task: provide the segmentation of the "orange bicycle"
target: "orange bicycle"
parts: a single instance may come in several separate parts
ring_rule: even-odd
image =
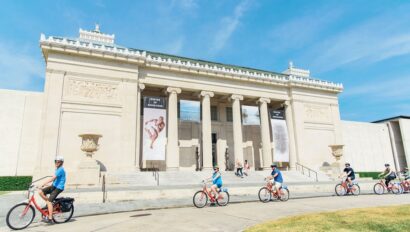
[[[207,205],[208,201],[208,197],[209,198],[211,203],[215,203],[215,202],[220,206],[226,206],[229,202],[230,197],[227,188],[223,188],[219,189],[218,188],[219,196],[216,200],[213,195],[212,191],[208,190],[206,183],[207,182],[202,182],[203,186],[202,190],[196,192],[193,197],[193,204],[198,208],[202,208]]]
[[[35,216],[35,208],[41,213],[42,218],[48,217],[48,211],[47,207],[42,208],[37,204],[35,199],[34,194],[39,188],[32,184],[36,182],[50,176],[46,176],[31,183],[28,192],[28,199],[12,207],[7,214],[6,218],[6,222],[9,228],[15,230],[19,230],[23,229],[27,227],[32,223]],[[74,211],[73,198],[56,198],[53,202],[53,221],[56,223],[64,223],[69,221],[73,215]]]
[[[289,194],[290,196],[287,186],[283,185],[280,187],[278,191],[274,191],[273,188],[273,184],[268,179],[266,186],[265,186],[260,189],[258,194],[259,198],[260,201],[265,203],[270,201],[273,199],[283,201],[287,201],[289,198]]]
[[[374,185],[374,193],[380,195],[384,194],[386,191],[387,189],[387,192],[391,192],[394,194],[401,194],[403,191],[402,186],[398,183],[393,182],[393,180],[390,181],[387,187],[385,184],[385,180],[384,179],[380,179],[379,182]]]
[[[357,196],[360,195],[360,187],[354,180],[352,186],[349,186],[347,180],[343,178],[340,184],[337,184],[335,187],[335,192],[337,195],[338,196],[342,196],[346,195],[350,193]]]

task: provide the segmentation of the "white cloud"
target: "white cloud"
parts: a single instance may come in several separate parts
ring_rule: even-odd
[[[194,10],[198,7],[198,3],[197,0],[172,0],[171,5],[172,6],[176,6],[183,10],[189,11]]]
[[[0,88],[16,89],[25,90],[31,90],[35,89],[39,91],[38,86],[32,86],[44,79],[44,64],[40,55],[36,57],[28,53],[27,51],[21,50],[22,46],[19,46],[11,44],[5,44],[0,41]]]
[[[222,18],[220,25],[217,32],[216,33],[211,46],[211,52],[215,54],[219,52],[220,50],[224,48],[227,42],[235,31],[240,23],[241,19],[246,11],[247,10],[249,9],[250,5],[250,1],[248,0],[243,0],[236,6],[234,10],[233,15]]]
[[[324,40],[307,50],[304,58],[308,60],[312,60],[311,67],[318,72],[329,71],[348,64],[370,64],[395,57],[401,55],[405,55],[410,54],[410,33],[403,28],[408,28],[410,18],[410,14],[403,14],[402,9],[395,9],[386,13],[378,15],[368,20],[350,27],[350,28]],[[402,7],[406,8],[410,10],[410,7]],[[399,19],[396,15],[401,15]]]

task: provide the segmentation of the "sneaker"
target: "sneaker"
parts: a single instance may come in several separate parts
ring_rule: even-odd
[[[44,217],[42,220],[42,222],[49,224],[53,224],[55,222],[53,220],[48,218],[49,217]]]
[[[216,206],[216,203],[215,202],[211,202],[210,205],[211,206]]]

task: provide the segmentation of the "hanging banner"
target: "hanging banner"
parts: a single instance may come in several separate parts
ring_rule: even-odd
[[[167,117],[166,108],[166,99],[162,97],[144,97],[143,134],[143,160],[165,160],[166,140],[166,115]]]
[[[287,126],[285,118],[285,114],[284,110],[271,110],[271,127],[273,136],[274,150],[274,161],[277,162],[289,162],[289,139]]]
[[[242,105],[242,124],[245,125],[260,125],[260,123],[259,108],[256,106],[252,106]]]

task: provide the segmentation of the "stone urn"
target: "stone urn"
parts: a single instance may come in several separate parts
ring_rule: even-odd
[[[99,149],[99,145],[98,142],[100,137],[101,139],[102,135],[98,134],[81,134],[78,136],[82,138],[81,150],[86,153],[86,157],[92,158],[93,154]]]
[[[330,149],[331,147],[332,155],[335,157],[336,161],[340,161],[340,159],[343,155],[343,149],[344,145],[329,145]]]

